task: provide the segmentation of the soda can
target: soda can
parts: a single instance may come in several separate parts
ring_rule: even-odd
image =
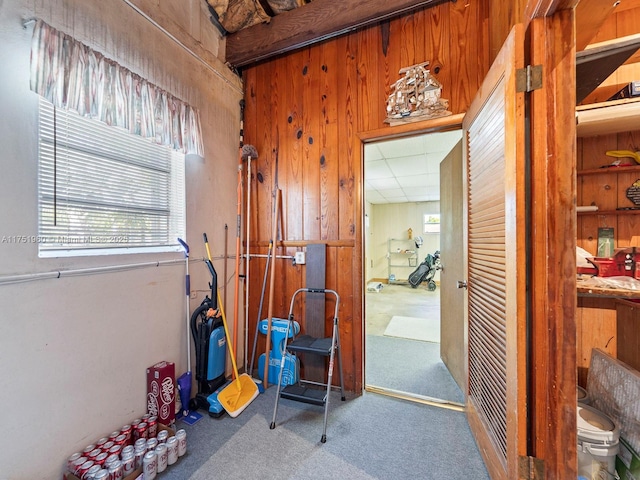
[[[158,432],[157,437],[156,437],[159,443],[165,443],[168,437],[169,432],[166,430],[162,430]]]
[[[133,428],[131,424],[126,424],[120,429],[121,434],[125,435],[126,440],[125,443],[128,444],[132,444],[133,442],[133,436],[132,434]]]
[[[76,452],[69,457],[67,461],[67,471],[74,474],[75,473],[75,469],[74,462],[79,462],[81,458],[84,458],[82,454],[80,452]],[[85,460],[84,459],[82,463],[84,463]]]
[[[155,448],[158,444],[158,440],[155,438],[150,438],[147,440],[146,449],[148,451],[150,451],[155,449]]]
[[[84,449],[82,452],[83,455],[86,456],[93,450],[97,447],[96,446],[95,444],[91,444],[84,448]]]
[[[141,422],[136,426],[135,435],[137,439],[142,438],[148,439],[148,424],[145,422]]]
[[[157,457],[157,472],[160,473],[164,471],[167,467],[168,463],[168,452],[166,444],[162,443],[158,444],[155,450]]]
[[[152,480],[156,477],[157,473],[157,456],[154,450],[146,453],[143,459],[143,470],[144,480]]]
[[[123,446],[118,444],[114,444],[109,450],[108,453],[111,454],[115,454],[119,456]]]
[[[119,456],[116,454],[110,454],[105,461],[103,468],[107,468],[108,469],[111,464],[119,460]]]
[[[176,438],[178,442],[178,456],[181,457],[186,453],[187,447],[187,438],[186,431],[183,429],[179,429],[176,433]]]
[[[90,452],[89,453],[87,456],[88,459],[95,461],[95,458],[103,451],[99,448],[95,448]]]
[[[143,466],[143,460],[144,456],[147,452],[146,453],[146,448],[136,449],[134,453],[135,459],[135,467],[136,469],[144,467]]]
[[[97,448],[101,448],[102,449],[104,444],[108,441],[108,437],[103,437],[96,441],[96,444],[95,444]]]
[[[95,463],[91,460],[87,460],[80,466],[76,475],[77,476],[81,479],[84,479],[88,471],[94,464]]]
[[[82,480],[91,480],[95,479],[95,474],[102,469],[99,465],[95,464],[87,471],[87,472],[83,478],[82,476]]]
[[[141,438],[139,440],[138,438],[134,444],[134,448],[146,448],[147,439]]]
[[[111,441],[107,441],[101,447],[103,451],[108,452],[113,445],[115,445],[115,442]]]
[[[94,460],[94,462],[102,468],[103,468],[109,455],[107,452],[101,452]]]
[[[126,443],[127,438],[125,434],[121,434],[117,436],[114,441],[116,445],[119,445],[124,446]]]
[[[123,453],[121,460],[123,467],[123,476],[126,477],[132,473],[136,469],[135,460],[135,456],[133,451],[126,454]]]
[[[123,472],[123,465],[121,461],[120,460],[116,460],[109,465],[108,471],[110,476],[110,480],[123,480],[124,477]]]
[[[120,436],[120,431],[113,431],[110,435],[109,433],[108,439],[111,441],[115,441],[115,439],[119,434]]]
[[[130,445],[124,446],[121,452],[121,458],[130,454],[133,455],[135,450],[134,446]]]
[[[166,443],[168,451],[168,465],[172,465],[177,462],[178,456],[178,442],[175,436],[172,436],[168,438]]]
[[[71,465],[72,470],[70,472],[77,476],[80,468],[88,459],[88,458],[84,456],[81,456],[72,462],[72,467]]]
[[[150,416],[147,420],[148,438],[154,438],[157,436],[158,428],[157,416]]]
[[[147,413],[148,414],[144,414],[141,418],[141,421],[146,422],[151,416],[151,414]]]
[[[97,472],[94,476],[93,480],[110,480],[110,475],[107,469],[101,469],[101,470]]]

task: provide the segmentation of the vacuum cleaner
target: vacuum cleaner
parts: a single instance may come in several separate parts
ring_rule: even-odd
[[[209,285],[211,289],[211,296],[207,295],[201,304],[191,315],[190,324],[191,331],[195,346],[196,367],[195,374],[198,390],[194,398],[190,400],[189,408],[194,410],[201,409],[207,411],[211,417],[219,417],[224,413],[224,409],[217,399],[217,394],[228,383],[225,376],[227,347],[223,321],[219,316],[211,315],[209,310],[217,311],[217,275],[209,259],[204,260],[211,274],[212,279]]]

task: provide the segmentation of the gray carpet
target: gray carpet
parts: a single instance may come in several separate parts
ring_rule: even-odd
[[[280,400],[276,429],[269,430],[275,398],[276,387],[272,387],[260,395],[235,419],[225,415],[217,419],[206,416],[191,427],[178,420],[176,427],[187,430],[188,452],[158,477],[163,480],[248,479],[350,479],[359,480],[382,479],[484,480],[489,478],[468,426],[465,413],[417,404],[370,393],[341,402],[338,393],[332,393],[326,444],[320,443],[322,428],[322,408],[288,400]]]
[[[436,343],[412,340],[384,336],[366,335],[366,360],[365,381],[367,385],[373,385],[454,402],[464,403],[464,395],[440,358],[440,344]]]

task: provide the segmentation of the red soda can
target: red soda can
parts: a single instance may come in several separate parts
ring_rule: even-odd
[[[119,456],[123,446],[118,444],[114,444],[109,450],[109,454],[115,454]]]
[[[157,416],[150,416],[148,420],[147,421],[148,437],[146,438],[155,438],[157,435],[158,429]]]
[[[114,445],[115,445],[115,442],[111,441],[109,441],[104,444],[103,443],[102,447],[101,447],[103,451],[108,452],[110,448]]]
[[[69,473],[74,473],[73,461],[74,462],[79,460],[82,456],[81,452],[76,452],[69,457],[67,461],[67,469]]]
[[[106,452],[101,452],[94,460],[94,462],[102,468],[104,467],[106,460],[108,458],[109,454]]]
[[[89,460],[91,460],[95,461],[95,458],[103,451],[99,448],[94,448],[87,456]]]
[[[88,460],[88,458],[81,455],[80,456],[74,459],[69,467],[69,471],[75,475],[78,476],[78,471],[82,464]],[[72,456],[75,457],[75,454]]]
[[[108,437],[110,441],[115,441],[115,439],[119,434],[120,436],[120,431],[113,431]]]
[[[133,428],[131,424],[127,424],[122,427],[120,431],[123,436],[124,434],[126,439],[125,443],[127,444],[131,444],[133,443],[133,439],[132,432]]]
[[[90,460],[87,460],[80,466],[76,474],[80,479],[83,479],[86,475],[89,470],[94,464],[94,462]]]
[[[119,434],[114,441],[116,445],[124,446],[126,442],[127,438],[125,434]]]
[[[108,437],[101,437],[96,443],[96,447],[102,449],[103,445],[108,441]]]
[[[139,438],[143,438],[147,439],[148,437],[148,425],[146,422],[142,422],[136,426],[136,436],[139,440]]]
[[[89,453],[96,448],[96,445],[92,444],[84,448],[85,449],[81,452],[84,456],[88,456]]]

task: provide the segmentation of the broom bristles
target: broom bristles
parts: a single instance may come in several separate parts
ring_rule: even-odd
[[[254,160],[258,158],[258,153],[256,149],[253,145],[245,144],[247,145],[243,145],[242,150],[242,161],[246,160],[250,157]]]

